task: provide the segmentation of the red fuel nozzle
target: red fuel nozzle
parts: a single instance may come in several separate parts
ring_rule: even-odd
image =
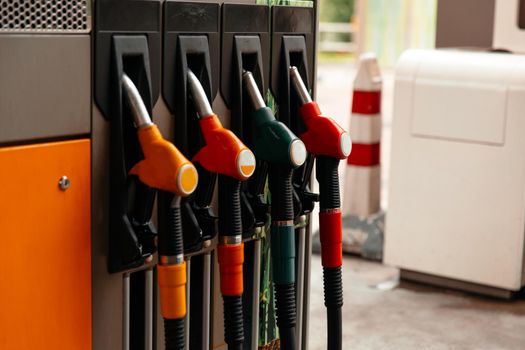
[[[300,114],[307,129],[308,130],[299,136],[306,146],[307,151],[315,155],[321,155],[341,159],[347,158],[350,153],[352,144],[349,134],[342,128],[331,118],[323,115],[319,107],[316,102],[312,100],[296,67],[290,67],[290,71],[291,79],[301,103]]]
[[[253,154],[240,140],[233,132],[223,127],[219,119],[213,112],[201,84],[193,73],[189,70],[188,77],[188,81],[199,119],[200,126],[206,145],[191,159],[195,162],[199,162],[206,170],[224,175],[243,181],[249,178],[253,173],[255,169],[255,158]]]

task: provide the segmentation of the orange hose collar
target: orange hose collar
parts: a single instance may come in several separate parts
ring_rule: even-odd
[[[239,245],[231,246],[222,244],[218,246],[218,257],[220,272],[220,282],[222,295],[231,296],[239,296],[243,294],[243,273],[244,251],[244,244],[242,243]]]
[[[158,277],[158,281],[160,292],[161,312],[163,317],[167,319],[179,319],[185,317],[186,313],[186,283],[187,279],[186,274],[186,263],[185,262],[175,265],[163,265],[159,264],[157,267]]]

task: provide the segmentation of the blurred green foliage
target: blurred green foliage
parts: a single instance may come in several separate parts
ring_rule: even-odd
[[[320,0],[320,20],[323,22],[350,22],[352,17],[354,13],[354,4],[355,0]]]

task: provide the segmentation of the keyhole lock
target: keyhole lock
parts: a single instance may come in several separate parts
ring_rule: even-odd
[[[65,191],[70,187],[71,183],[68,177],[64,175],[64,176],[61,177],[58,183],[59,187],[62,191]]]

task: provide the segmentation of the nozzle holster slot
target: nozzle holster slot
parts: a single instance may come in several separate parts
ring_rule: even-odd
[[[222,8],[222,64],[221,93],[227,106],[231,111],[231,130],[249,147],[253,145],[254,133],[254,126],[253,119],[250,115],[253,111],[252,104],[243,84],[243,71],[251,72],[262,96],[265,98],[269,80],[269,7],[264,5],[224,4]],[[241,206],[243,230],[243,237],[248,238],[253,236],[254,228],[263,227],[268,219],[268,205],[264,198],[264,188],[267,172],[267,165],[257,161],[255,173],[249,180],[242,183],[241,192]]]
[[[111,74],[109,98],[112,103],[109,110],[110,130],[110,208],[109,253],[108,268],[110,272],[118,272],[127,271],[143,266],[147,258],[155,253],[155,241],[156,230],[151,221],[151,217],[156,191],[140,182],[138,177],[128,174],[132,167],[144,158],[139,143],[130,108],[126,103],[121,81],[122,76],[125,72],[135,84],[150,114],[152,106],[148,50],[148,45],[146,37],[142,35],[127,36],[123,35],[114,35],[111,41]]]
[[[150,115],[153,106],[158,97],[160,72],[160,1],[150,1],[142,0],[127,2],[100,0],[95,5],[96,22],[95,29],[95,100],[104,117],[110,124],[110,194],[108,271],[112,273],[132,270],[144,266],[146,259],[156,252],[154,240],[156,231],[151,222],[152,210],[156,192],[139,181],[138,177],[128,175],[131,168],[143,157],[131,111],[125,99],[121,80],[124,73],[129,76],[137,88]],[[129,18],[141,18],[140,23],[128,22]]]
[[[134,125],[132,113],[126,102],[121,81],[122,76],[125,72],[135,84],[150,115],[152,106],[148,42],[145,35],[113,35],[111,42],[111,55],[110,86],[109,99],[112,103],[109,110],[110,130],[110,225],[108,268],[110,272],[120,272],[138,268],[144,265],[146,259],[155,253],[156,249],[154,239],[157,231],[150,220],[155,199],[156,191],[140,182],[137,176],[129,175],[130,169],[143,158],[137,135],[137,131]]]
[[[220,12],[220,5],[215,3],[170,1],[164,1],[164,32],[162,93],[168,108],[174,116],[174,144],[190,160],[205,145],[200,129],[198,116],[193,103],[188,83],[188,71],[191,70],[199,80],[211,104],[217,93],[219,78]],[[190,335],[187,341],[191,349],[209,348],[203,335],[203,325],[207,318],[204,305],[211,302],[210,295],[204,290],[207,271],[206,266],[211,258],[206,254],[200,254],[204,241],[213,239],[218,233],[218,218],[210,207],[218,174],[206,171],[200,164],[195,163],[198,172],[199,180],[196,191],[190,196],[181,200],[181,213],[185,254],[194,253],[191,257],[191,272],[188,277],[191,289],[189,324]]]
[[[164,7],[164,39],[163,66],[164,76],[162,87],[164,100],[175,118],[175,136],[174,143],[189,160],[203,147],[204,143],[199,126],[198,117],[192,102],[187,80],[189,69],[195,74],[201,83],[211,104],[217,93],[219,76],[218,64],[219,60],[220,26],[220,4],[191,2],[166,1]],[[184,237],[185,252],[189,253],[201,250],[203,241],[213,239],[217,234],[217,218],[210,206],[215,186],[217,175],[206,171],[200,164],[195,164],[199,175],[199,182],[195,193],[189,197],[182,200],[181,209]],[[199,28],[199,32],[195,32],[195,28]]]
[[[271,64],[272,70],[270,87],[276,101],[279,105],[277,118],[288,126],[293,133],[300,135],[306,130],[299,114],[299,101],[291,83],[289,70],[290,66],[296,66],[307,88],[312,92],[312,81],[314,77],[314,60],[315,28],[314,9],[305,7],[281,6],[272,6],[272,47]],[[294,213],[296,217],[309,213],[313,210],[314,204],[318,199],[318,195],[311,192],[309,186],[314,160],[312,156],[308,156],[306,163],[294,171],[293,179],[294,193]]]
[[[113,103],[112,94],[115,72],[113,65],[113,38],[116,34],[120,36],[137,35],[145,37],[147,45],[145,49],[148,69],[147,74],[150,81],[150,90],[151,102],[153,106],[158,99],[160,87],[161,39],[161,2],[157,0],[138,0],[130,1],[96,0],[95,5],[95,51],[94,55],[95,65],[95,101],[107,120],[111,120]],[[133,81],[132,72],[127,73]]]
[[[252,148],[255,135],[255,124],[253,116],[254,108],[243,80],[243,71],[251,72],[255,82],[256,87],[264,99],[268,88],[269,74],[269,7],[262,5],[224,4],[222,8],[222,40],[221,93],[227,106],[231,111],[230,125],[232,130],[248,147]],[[241,183],[240,192],[240,204],[242,224],[242,233],[245,240],[260,237],[256,234],[261,231],[269,219],[268,206],[264,192],[268,169],[267,163],[257,159],[255,172],[248,180]],[[260,293],[258,285],[259,273],[255,259],[260,242],[255,241],[244,244],[245,260],[243,269],[244,291],[242,299],[243,317],[244,349],[252,348],[258,337],[252,328],[257,326],[257,312],[252,312],[258,300],[253,298],[254,293]]]

